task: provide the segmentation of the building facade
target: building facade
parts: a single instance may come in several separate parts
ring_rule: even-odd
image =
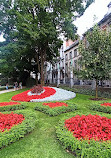
[[[80,69],[79,64],[78,64],[81,57],[78,50],[79,40],[74,41],[68,40],[69,41],[65,41],[63,45],[62,44],[60,51],[59,49],[60,55],[56,60],[55,64],[53,64],[53,65],[49,63],[50,66],[49,67],[48,65],[49,69],[46,74],[47,74],[47,76],[46,78],[48,79],[50,84],[54,84],[53,83],[57,85],[61,84],[65,84],[73,86],[74,85],[91,85],[92,83],[92,81],[84,80],[84,81],[77,79],[74,75],[74,70],[76,70]],[[111,1],[108,5],[108,11],[106,15],[104,17],[98,24],[99,25],[101,29],[106,30],[106,29],[110,30],[111,28]],[[103,86],[110,87],[111,87],[111,82],[110,80],[108,81],[103,81]]]

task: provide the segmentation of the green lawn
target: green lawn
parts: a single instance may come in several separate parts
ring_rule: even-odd
[[[60,116],[51,117],[47,115],[42,113],[43,112],[34,111],[34,106],[38,103],[23,103],[28,105],[28,109],[32,112],[33,110],[37,116],[37,122],[36,127],[31,133],[27,135],[22,139],[0,150],[0,158],[73,158],[74,156],[65,150],[58,140],[57,141],[55,126],[57,126],[59,120],[65,118],[70,117],[76,114],[97,114],[111,118],[111,114],[106,114],[101,112],[97,112],[89,110],[89,105],[96,103],[101,103],[104,101],[92,101],[88,99],[92,96],[90,96],[79,94],[77,94],[76,98],[73,99],[68,101],[70,103],[75,103],[78,107],[79,109],[74,112],[71,112],[59,115]],[[0,102],[10,101],[12,96],[23,91],[24,90],[21,90],[12,92],[8,93],[2,94],[0,96]],[[111,99],[107,100],[107,101],[111,102]]]

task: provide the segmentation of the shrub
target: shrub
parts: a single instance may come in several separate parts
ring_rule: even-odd
[[[67,102],[68,106],[66,107],[67,106],[63,106],[52,108],[51,108],[48,106],[44,106],[41,104],[37,104],[34,108],[34,109],[42,112],[47,114],[51,116],[56,116],[62,113],[67,113],[68,112],[77,110],[77,106],[74,104],[70,104],[70,106]]]
[[[40,85],[36,86],[35,86],[31,89],[31,93],[36,93],[36,94],[40,93],[44,90],[42,86]]]
[[[20,104],[16,105],[11,106],[13,105],[4,106],[0,106],[0,112],[7,111],[12,111],[17,110],[24,109],[28,106],[22,104],[18,105]]]
[[[25,119],[21,124],[13,126],[9,131],[7,130],[3,132],[0,132],[0,148],[1,148],[10,144],[20,139],[21,137],[22,139],[25,135],[26,134],[30,132],[35,128],[36,120],[36,116],[33,112],[31,113],[30,111],[26,111],[22,112],[24,111],[20,111],[15,113],[20,114],[21,114],[25,116]]]
[[[82,94],[95,96],[96,93],[95,90],[87,89],[80,88],[76,88],[62,87],[61,85],[61,88],[72,91],[76,93],[78,93]],[[109,92],[104,92],[98,91],[98,97],[109,98],[111,98],[111,93]]]
[[[74,137],[73,134],[64,127],[65,123],[64,125],[64,120],[62,120],[62,122],[61,120],[56,128],[56,131],[57,137],[60,141],[61,143],[64,147],[66,149],[70,151],[72,152],[70,153],[73,153],[75,157],[88,158],[109,158],[111,154],[111,141],[103,141],[103,142],[92,140],[79,140]]]
[[[100,112],[109,113],[110,115],[111,111],[111,107],[110,106],[106,106],[96,105],[92,105],[88,108],[90,108],[90,110],[99,111]]]

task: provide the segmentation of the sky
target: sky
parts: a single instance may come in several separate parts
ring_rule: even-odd
[[[84,15],[77,19],[74,23],[77,27],[78,29],[77,33],[81,36],[83,33],[87,31],[87,29],[91,28],[94,24],[95,23],[99,22],[104,16],[107,12],[108,10],[107,6],[110,2],[111,0],[95,0],[95,2],[90,5],[85,12]],[[1,36],[0,37],[0,42],[4,41],[3,35]],[[94,22],[94,16],[96,16],[96,20]]]
[[[95,23],[99,22],[104,16],[107,12],[108,11],[108,7],[107,6],[110,2],[111,0],[95,0],[95,2],[90,5],[85,12],[84,15],[77,19],[74,23],[76,25],[78,29],[77,33],[81,36],[83,33],[87,31],[87,29],[91,28],[94,24]],[[96,16],[96,19],[94,23],[94,20],[94,16]]]

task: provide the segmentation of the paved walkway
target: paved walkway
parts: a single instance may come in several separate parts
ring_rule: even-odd
[[[9,89],[7,90],[2,90],[1,89],[0,94],[9,92],[16,91],[13,89]]]

